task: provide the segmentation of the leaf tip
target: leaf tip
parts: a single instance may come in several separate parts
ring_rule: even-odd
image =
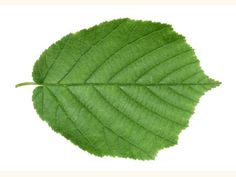
[[[214,80],[214,88],[219,86],[223,83],[221,81]]]

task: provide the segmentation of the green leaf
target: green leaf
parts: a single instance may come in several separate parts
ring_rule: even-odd
[[[147,21],[141,21],[126,19],[120,19],[100,24],[91,28],[67,35],[44,51],[34,65],[33,74],[34,83],[24,83],[20,85],[35,84],[40,85],[33,91],[33,101],[35,109],[41,118],[46,121],[53,130],[59,133],[81,148],[98,156],[111,156],[126,157],[136,159],[154,159],[159,150],[177,144],[178,136],[181,131],[188,126],[189,120],[200,97],[208,90],[219,85],[220,83],[208,77],[201,68],[193,50],[186,42],[184,37],[175,32],[170,25]]]

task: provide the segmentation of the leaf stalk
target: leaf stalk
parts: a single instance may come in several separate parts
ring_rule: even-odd
[[[16,88],[27,85],[37,85],[37,83],[31,82],[23,82],[15,85]]]

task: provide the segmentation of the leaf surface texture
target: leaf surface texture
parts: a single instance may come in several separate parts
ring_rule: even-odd
[[[155,22],[124,19],[119,19],[102,23],[91,28],[67,35],[44,51],[36,62],[33,69],[33,79],[39,86],[33,91],[33,102],[36,110],[42,119],[46,121],[53,130],[61,134],[75,144],[87,151],[98,156],[114,156],[138,159],[154,159],[159,150],[177,144],[178,136],[181,131],[188,126],[189,120],[200,97],[208,90],[219,85],[219,82],[208,77],[200,67],[199,62],[192,48],[186,43],[185,38],[174,31],[170,25]]]

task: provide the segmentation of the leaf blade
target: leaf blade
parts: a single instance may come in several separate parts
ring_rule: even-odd
[[[139,159],[154,159],[158,150],[177,144],[178,136],[181,131],[188,126],[189,119],[193,113],[194,109],[200,98],[207,90],[217,86],[219,82],[209,78],[202,70],[192,48],[186,42],[184,37],[174,32],[171,26],[159,23],[126,19],[118,19],[98,25],[89,29],[67,35],[44,52],[36,62],[33,71],[33,77],[35,82],[41,85],[35,89],[33,96],[34,107],[42,119],[46,121],[53,130],[60,133],[75,144],[87,151],[98,156],[106,155]]]

